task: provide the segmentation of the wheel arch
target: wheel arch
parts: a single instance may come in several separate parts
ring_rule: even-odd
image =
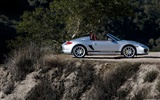
[[[73,54],[73,48],[77,46],[83,46],[84,47],[86,51],[86,55],[88,55],[88,52],[86,46],[82,44],[75,44],[77,45],[73,46],[72,51]]]
[[[123,55],[123,49],[127,46],[132,46],[135,50],[135,54],[137,54],[137,50],[135,46],[131,44],[126,44],[128,45],[124,45],[121,49],[121,55]]]

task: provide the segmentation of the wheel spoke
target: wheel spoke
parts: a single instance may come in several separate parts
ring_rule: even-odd
[[[85,55],[85,51],[84,47],[80,46],[76,46],[75,48],[74,46],[73,52],[76,58],[77,57],[84,57]]]
[[[124,48],[123,51],[124,56],[129,58],[134,56],[135,54],[135,49],[133,47],[129,46],[128,46]]]

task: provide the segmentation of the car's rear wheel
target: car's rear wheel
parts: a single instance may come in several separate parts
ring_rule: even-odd
[[[127,58],[131,58],[135,56],[136,52],[135,48],[132,46],[125,46],[122,50],[122,54]]]
[[[83,58],[85,56],[86,52],[86,51],[85,47],[81,46],[82,45],[78,45],[73,48],[73,53],[75,57],[79,58]]]

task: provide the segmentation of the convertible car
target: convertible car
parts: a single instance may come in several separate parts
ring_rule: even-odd
[[[89,36],[83,37],[68,41],[62,44],[62,52],[68,54],[72,54],[76,57],[78,58],[82,58],[86,55],[96,55],[105,54],[103,55],[110,54],[117,54],[124,55],[124,57],[129,58],[131,58],[135,56],[136,55],[143,55],[148,54],[149,50],[149,48],[145,45],[138,42],[126,40],[121,40],[113,35],[108,33],[107,35],[106,33],[104,37],[103,35],[103,39],[97,39],[97,38],[94,33]]]

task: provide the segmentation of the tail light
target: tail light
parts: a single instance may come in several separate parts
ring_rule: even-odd
[[[73,43],[69,41],[65,43],[65,45],[69,45]]]

